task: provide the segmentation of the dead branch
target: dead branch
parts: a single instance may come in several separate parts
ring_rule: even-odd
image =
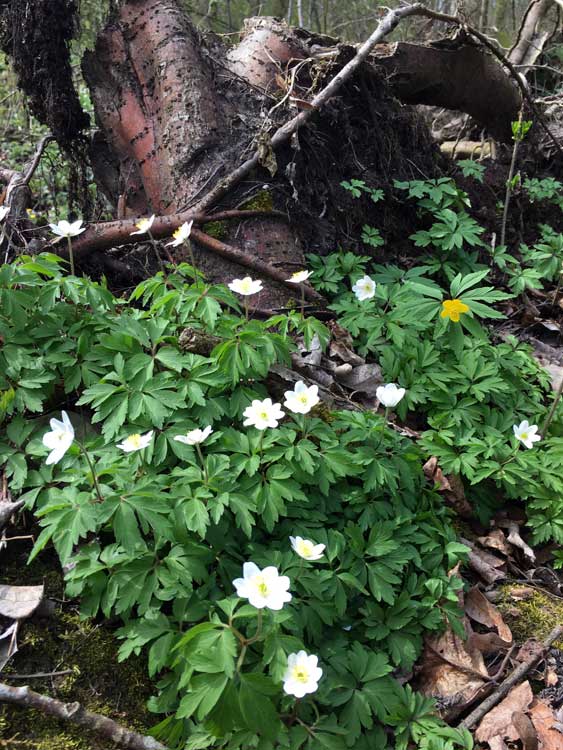
[[[127,729],[111,719],[84,709],[78,702],[70,703],[65,703],[49,696],[38,693],[32,690],[27,686],[21,687],[13,687],[0,682],[0,701],[24,707],[38,710],[50,716],[82,726],[122,747],[132,750],[168,750],[165,746],[152,737],[144,736],[134,731]]]
[[[460,728],[465,728],[470,730],[495,706],[505,697],[515,685],[519,683],[526,674],[538,663],[545,653],[552,645],[559,638],[563,635],[563,626],[557,626],[543,642],[541,651],[531,657],[516,668],[499,686],[494,692],[490,695],[472,712],[459,725]]]

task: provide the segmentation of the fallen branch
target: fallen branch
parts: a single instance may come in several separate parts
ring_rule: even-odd
[[[459,728],[465,728],[470,730],[481,721],[481,719],[505,697],[515,685],[519,683],[528,672],[538,663],[545,653],[552,645],[559,638],[563,635],[563,626],[557,626],[543,642],[542,647],[540,652],[534,655],[517,667],[499,686],[496,690],[492,693],[472,712],[459,724]]]
[[[127,729],[111,719],[84,709],[78,702],[70,703],[65,703],[51,697],[33,691],[28,686],[20,687],[13,687],[0,682],[0,702],[5,702],[27,708],[35,709],[55,718],[82,726],[122,747],[132,750],[168,750],[165,746],[152,737],[144,736],[134,731]]]

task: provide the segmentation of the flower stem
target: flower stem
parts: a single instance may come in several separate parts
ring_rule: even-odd
[[[164,275],[166,274],[165,268],[161,257],[159,251],[157,243],[152,234],[148,229],[147,233],[152,245],[159,264],[161,270]]]
[[[542,427],[541,432],[541,437],[544,438],[550,425],[552,421],[558,404],[561,399],[563,392],[563,377],[562,377],[549,411]]]
[[[192,267],[193,268],[196,275],[195,281],[196,280],[197,282],[198,270],[195,261],[195,257],[194,257],[192,244],[190,240],[188,239],[185,243],[187,246],[190,258],[190,262]]]
[[[209,482],[208,474],[207,469],[206,463],[200,446],[197,442],[195,446],[197,452],[202,466],[205,482],[206,487]]]
[[[301,312],[304,319],[305,317],[305,289],[303,284],[301,284]]]
[[[70,236],[67,236],[70,263],[70,267],[71,275],[74,276],[75,274],[75,268],[74,261],[72,244],[72,240]]]
[[[384,412],[382,426],[380,432],[379,440],[377,444],[373,450],[378,450],[383,440],[384,435],[386,426],[387,425],[388,417],[390,411],[390,407],[386,407]]]
[[[245,317],[247,322],[249,319],[249,302],[247,296],[245,296],[244,299]]]
[[[98,498],[98,502],[102,503],[104,501],[93,464],[89,454],[83,443],[82,443],[75,438],[75,440],[79,447],[85,457],[90,469],[96,493]]]

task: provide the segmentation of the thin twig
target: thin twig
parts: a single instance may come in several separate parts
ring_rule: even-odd
[[[541,651],[528,659],[517,667],[484,701],[459,724],[459,728],[465,728],[470,730],[493,708],[505,697],[515,685],[519,683],[522,679],[540,660],[553,643],[563,635],[563,626],[557,626],[543,642]]]
[[[52,678],[51,677],[67,675],[75,673],[70,669],[58,671],[48,672],[43,672],[28,674],[3,674],[4,679],[12,680],[27,679]]]
[[[32,691],[28,686],[14,687],[0,682],[0,701],[24,707],[38,710],[55,718],[77,724],[123,747],[132,750],[168,750],[165,746],[152,737],[145,736],[124,727],[113,720],[85,709],[77,702],[71,703],[65,703],[49,696]]]
[[[53,135],[48,134],[43,137],[39,143],[33,158],[23,178],[22,185],[28,185],[32,178],[39,164],[44,151],[47,145],[55,139]]]

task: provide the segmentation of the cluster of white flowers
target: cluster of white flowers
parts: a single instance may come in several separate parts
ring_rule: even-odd
[[[280,575],[276,566],[268,566],[261,570],[253,561],[243,563],[243,577],[232,580],[237,596],[246,599],[257,609],[281,610],[293,597],[289,590],[291,582],[288,576]],[[288,655],[287,667],[283,677],[283,688],[286,694],[299,698],[316,691],[323,672],[318,665],[318,657],[303,650]],[[62,411],[62,420],[50,419],[51,430],[43,436],[43,443],[50,451],[45,464],[57,464],[74,442],[75,433],[67,413]],[[285,414],[280,405],[267,398],[253,401],[243,412],[245,426],[252,426],[261,431],[276,427]],[[317,385],[308,386],[302,381],[298,381],[292,390],[284,392],[284,407],[292,413],[305,415],[320,402]],[[326,546],[300,536],[289,536],[291,547],[298,556],[309,562],[319,561],[323,556]],[[405,390],[392,382],[376,388],[377,400],[387,409],[396,407],[405,395]],[[151,430],[145,434],[133,433],[116,446],[126,454],[148,448],[155,432]],[[525,420],[513,427],[515,437],[528,448],[541,439],[537,425],[531,425]],[[263,290],[262,282],[248,276],[241,279],[235,279],[228,285],[231,290],[243,296],[250,296]],[[209,424],[202,429],[196,428],[183,435],[175,435],[174,440],[197,448],[214,432]],[[351,287],[360,302],[375,296],[375,282],[366,275]],[[84,231],[81,220],[71,223],[64,220],[50,227],[59,237],[73,237]],[[189,239],[193,221],[182,224],[173,234],[173,241],[168,245],[177,246]],[[137,230],[131,234],[143,234],[149,232],[156,216],[137,221]],[[312,272],[304,270],[293,274],[287,281],[298,285],[307,281]],[[0,223],[6,216],[10,208],[0,207]]]
[[[252,426],[261,431],[270,428],[276,428],[285,415],[280,403],[273,403],[269,397],[263,400],[255,399],[243,412],[244,419],[243,426]],[[318,386],[314,385],[307,387],[303,381],[297,381],[293,391],[286,391],[284,405],[289,411],[299,414],[307,414],[320,400],[318,396]]]
[[[292,595],[289,591],[291,582],[288,576],[280,575],[276,566],[268,566],[261,570],[254,562],[245,562],[243,566],[243,577],[232,580],[237,596],[248,600],[250,604],[260,610],[265,608],[277,611],[281,610],[286,602],[291,601]],[[288,655],[288,663],[283,679],[283,689],[286,694],[299,698],[316,691],[323,672],[318,665],[318,657],[303,650]],[[290,536],[291,547],[299,556],[308,561],[320,560],[325,549],[325,544],[316,544],[312,541],[298,536]]]

